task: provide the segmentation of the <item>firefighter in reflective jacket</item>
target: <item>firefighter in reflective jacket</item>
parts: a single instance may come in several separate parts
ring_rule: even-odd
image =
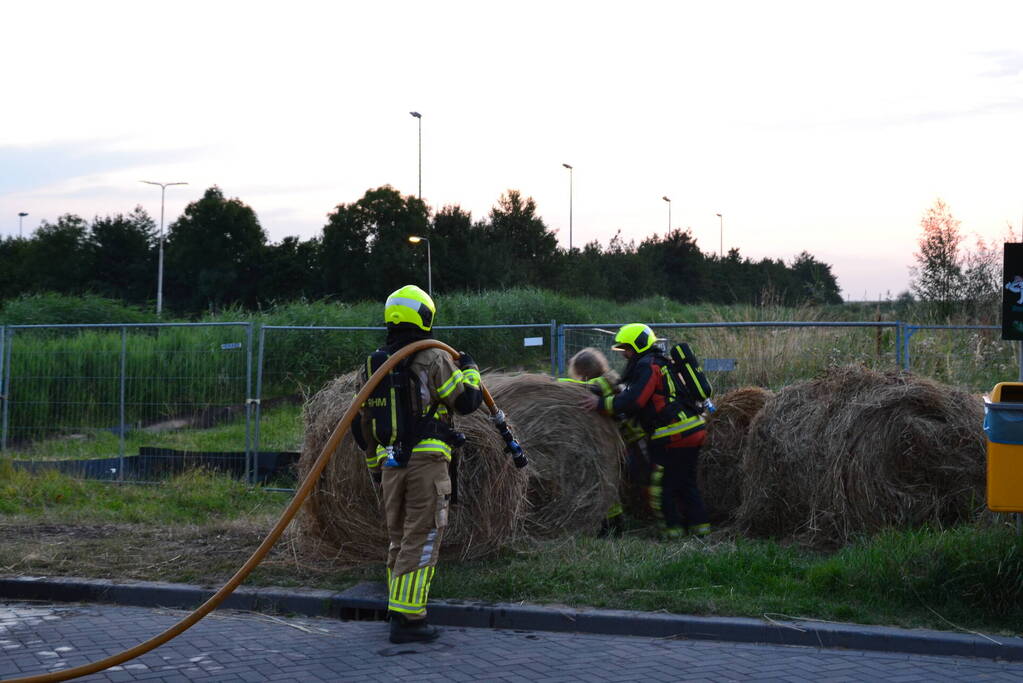
[[[461,435],[453,430],[452,413],[468,414],[477,409],[482,401],[479,370],[469,355],[463,353],[457,364],[444,350],[432,348],[417,352],[407,364],[412,409],[419,418],[417,432],[408,442],[414,444],[405,464],[394,462],[387,448],[378,442],[365,408],[361,419],[362,434],[367,453],[367,464],[374,479],[381,482],[389,543],[387,562],[389,598],[390,641],[397,643],[434,640],[440,632],[426,621],[426,605],[444,530],[447,524],[451,482],[448,471],[453,446]],[[411,343],[432,337],[431,331],[436,309],[431,297],[418,287],[409,285],[396,291],[387,298],[384,312],[387,334],[385,350],[390,354]]]
[[[617,373],[610,368],[607,359],[601,351],[592,347],[586,347],[575,353],[569,361],[568,368],[569,377],[558,378],[559,382],[575,384],[584,386],[602,399],[617,393],[620,379]],[[600,530],[601,535],[617,534],[621,531],[622,517],[624,510],[620,501],[616,500],[608,510]],[[621,476],[625,489],[631,493],[632,489],[628,466],[629,461],[627,456]],[[623,429],[623,440],[626,434]],[[640,439],[645,435],[640,434]]]
[[[611,416],[636,417],[648,438],[648,452],[651,463],[662,468],[660,503],[667,538],[678,538],[689,532],[698,535],[709,535],[710,527],[698,487],[696,474],[699,449],[705,437],[705,422],[697,407],[687,400],[687,394],[671,371],[668,361],[654,344],[658,340],[650,327],[639,323],[624,325],[616,335],[613,349],[622,353],[628,361],[623,377],[625,388],[617,395],[590,402],[589,406]]]

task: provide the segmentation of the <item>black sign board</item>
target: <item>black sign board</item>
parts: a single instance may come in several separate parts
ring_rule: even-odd
[[[1003,255],[1004,270],[1003,275],[1002,336],[1003,340],[1023,340],[1023,243],[1005,243]]]

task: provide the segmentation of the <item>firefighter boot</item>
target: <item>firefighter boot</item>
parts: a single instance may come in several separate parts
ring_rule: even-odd
[[[390,616],[390,642],[397,644],[416,642],[430,642],[438,638],[440,634],[440,630],[433,626],[428,624],[425,619],[411,620],[400,614],[392,612]]]

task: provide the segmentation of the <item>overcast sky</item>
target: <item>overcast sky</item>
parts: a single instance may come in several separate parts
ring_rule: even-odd
[[[417,193],[417,122],[408,112],[422,112],[422,196],[433,209],[456,203],[481,219],[509,187],[534,198],[545,221],[568,246],[570,163],[574,168],[574,245],[607,241],[618,231],[636,241],[667,228],[669,196],[672,227],[691,228],[704,252],[718,251],[723,213],[723,244],[748,256],[790,259],[803,249],[832,264],[846,298],[869,299],[906,290],[922,214],[940,196],[969,233],[1001,242],[1011,222],[1018,238],[1023,218],[1023,28],[1023,4],[1016,2],[478,2],[49,2],[38,0],[0,5],[0,236],[18,234],[18,211],[26,211],[25,233],[67,211],[91,217],[128,211],[139,203],[158,219],[160,191],[138,180],[187,181],[190,185],[167,190],[167,224],[213,183],[254,208],[271,239],[317,236],[335,204],[356,201],[367,189],[389,183],[407,195]]]

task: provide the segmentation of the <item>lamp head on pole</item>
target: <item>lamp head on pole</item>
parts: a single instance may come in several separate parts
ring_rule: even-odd
[[[413,235],[408,237],[408,240],[410,243],[417,244],[422,241],[428,242],[428,238]]]
[[[573,166],[569,164],[566,163],[562,163],[563,167],[568,168],[566,169],[572,170],[573,168]]]
[[[720,218],[722,218],[722,214],[720,213],[716,213],[715,215]]]
[[[410,111],[410,115],[418,119],[421,119],[421,115],[419,112],[415,111]]]
[[[662,199],[665,201],[670,203],[671,201],[671,199],[666,196],[662,196]]]
[[[29,215],[27,212],[19,212],[18,215],[20,219]]]
[[[163,188],[170,186],[183,185],[187,185],[187,182],[178,182],[162,183],[158,182],[141,180],[140,182],[143,183],[162,187]]]

